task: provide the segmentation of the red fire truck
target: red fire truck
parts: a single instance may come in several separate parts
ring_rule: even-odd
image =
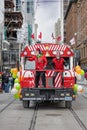
[[[63,45],[51,43],[35,43],[37,44],[26,46],[24,49],[21,53],[21,68],[20,72],[21,78],[21,86],[22,90],[21,92],[23,104],[24,108],[28,108],[30,103],[30,101],[55,101],[65,101],[65,107],[70,108],[72,104],[72,102],[75,98],[74,92],[73,91],[73,87],[75,83],[75,75],[73,63],[74,55],[73,50],[67,45],[61,44]],[[42,82],[40,79],[38,88],[35,88],[35,75],[37,70],[35,70],[35,61],[30,62],[32,61],[27,60],[29,56],[30,57],[36,56],[35,55],[35,53],[37,48],[39,48],[46,57],[47,59],[47,65],[45,70],[46,82],[46,86],[44,89],[42,86]],[[64,70],[55,70],[53,67],[52,68],[50,63],[51,63],[53,58],[57,56],[56,55],[59,50],[61,57],[65,60],[66,64],[65,66],[64,64]],[[58,72],[55,79],[55,84],[53,84],[53,77],[55,72]]]

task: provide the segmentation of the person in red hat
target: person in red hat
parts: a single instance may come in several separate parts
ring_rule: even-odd
[[[55,70],[59,70],[60,72],[60,70],[64,70],[64,64],[65,62],[63,58],[61,58],[60,53],[61,52],[57,52],[56,56],[57,57],[53,58],[52,62]],[[54,84],[56,76],[57,76],[58,72],[59,71],[57,71],[54,73],[53,80],[53,84]]]
[[[65,69],[64,68],[64,62],[65,62],[63,58],[61,58],[60,53],[61,52],[58,52],[55,58],[54,57],[52,61],[54,65],[54,69],[61,70]]]
[[[46,82],[45,71],[43,71],[45,68],[47,64],[47,60],[45,56],[44,56],[39,48],[37,48],[36,51],[36,55],[34,57],[30,58],[27,59],[31,61],[35,60],[36,66],[35,64],[36,68],[35,67],[36,71],[35,82],[36,88],[37,88],[39,84],[40,76],[42,80],[42,86],[45,87],[46,87]],[[40,70],[40,71],[39,72],[39,70]]]

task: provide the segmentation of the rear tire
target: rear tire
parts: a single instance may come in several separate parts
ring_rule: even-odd
[[[29,108],[30,101],[26,100],[23,100],[23,107],[25,108]]]
[[[72,102],[70,101],[65,101],[65,107],[70,109],[72,105]]]

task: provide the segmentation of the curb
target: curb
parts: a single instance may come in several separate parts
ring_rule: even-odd
[[[82,84],[87,85],[87,82],[77,82],[77,84]]]

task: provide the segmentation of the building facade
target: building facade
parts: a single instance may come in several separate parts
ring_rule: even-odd
[[[70,2],[65,16],[65,21],[66,27],[65,25],[66,31],[66,43],[70,45],[71,45],[70,42],[70,40],[74,37],[74,33],[77,32],[77,4],[74,2]],[[76,46],[76,45],[77,44],[73,45]]]
[[[57,21],[55,24],[55,38],[58,38],[56,37],[61,36],[61,19],[59,17]],[[55,39],[55,43],[61,43],[56,39]]]
[[[5,11],[4,16],[4,40],[8,42],[8,45],[5,47],[3,42],[2,55],[2,71],[4,70],[8,70],[12,68],[13,67],[17,67],[17,65],[19,61],[19,43],[17,41],[17,30],[21,28],[22,26],[23,20],[22,13],[19,11],[17,11],[13,8],[15,7],[15,3],[14,0],[5,0],[4,3],[4,11],[5,9],[4,13]]]
[[[70,45],[70,41],[74,36],[75,40],[75,44],[70,46],[78,53],[75,53],[77,60],[79,59],[80,61],[76,63],[79,63],[83,69],[87,68],[87,52],[86,54],[87,50],[87,21],[86,23],[87,19],[86,21],[87,15],[87,1],[85,0],[81,1],[83,0],[75,0],[71,1],[68,7],[68,9],[65,16],[66,26],[66,40],[69,45]]]
[[[3,40],[4,30],[4,1],[0,1],[0,71],[2,71],[2,45],[4,38]]]
[[[21,41],[19,42],[26,44],[30,44],[28,45],[32,44],[31,34],[34,32],[34,16],[35,10],[34,12],[35,5],[35,1],[33,0],[16,0],[16,3],[17,7],[15,7],[20,9],[21,7],[21,11],[23,16],[23,24],[21,29],[19,30],[18,31],[18,37],[22,37]]]
[[[82,0],[78,0],[77,5],[78,10],[77,11],[77,24],[78,22],[77,27],[77,48],[80,50],[81,58],[80,60],[82,68],[85,68],[83,69],[87,68],[87,18],[86,20],[87,16],[87,0],[83,0],[82,2]]]
[[[64,0],[63,3],[63,17],[64,15],[63,20],[65,16],[65,15],[68,8],[68,7],[70,0]],[[63,35],[64,35],[64,39],[63,40],[65,44],[66,42],[66,23],[64,19],[64,25],[63,24],[64,28],[63,26],[64,30]]]
[[[60,11],[61,25],[61,40],[62,42],[66,42],[66,29],[65,31],[66,27],[64,26],[66,26],[64,18],[69,4],[70,0],[61,0],[60,5]]]

